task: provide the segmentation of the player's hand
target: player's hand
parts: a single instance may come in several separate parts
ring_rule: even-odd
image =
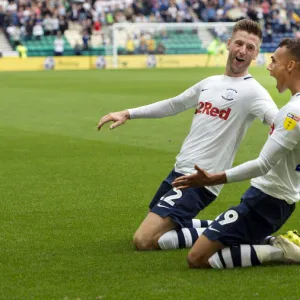
[[[200,187],[208,185],[210,185],[210,177],[208,173],[202,169],[195,165],[195,170],[196,168],[197,173],[189,175],[182,176],[177,178],[172,182],[172,186],[178,189],[184,189],[192,187]]]
[[[125,123],[130,117],[128,110],[124,110],[124,111],[117,112],[113,112],[106,115],[102,117],[97,126],[98,130],[100,130],[105,123],[112,122],[114,123],[110,125],[110,129],[114,129],[114,128],[119,126]]]

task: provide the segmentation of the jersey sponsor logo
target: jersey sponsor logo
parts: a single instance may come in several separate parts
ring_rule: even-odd
[[[213,104],[209,102],[199,102],[199,103],[196,109],[195,114],[204,114],[209,115],[215,117],[219,117],[220,119],[227,120],[230,114],[231,110],[230,108],[222,110],[221,110],[218,108],[213,106]]]
[[[222,95],[222,98],[225,100],[230,101],[234,100],[234,97],[236,93],[237,95],[237,91],[235,89],[229,88],[227,89],[226,90],[226,91],[224,95]]]
[[[284,128],[287,130],[293,130],[296,126],[297,124],[300,120],[300,118],[296,115],[292,113],[288,113],[284,121]]]

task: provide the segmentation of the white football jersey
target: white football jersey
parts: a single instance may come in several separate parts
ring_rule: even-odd
[[[239,145],[246,131],[256,117],[263,121],[268,111],[268,121],[270,124],[278,111],[277,107],[268,92],[250,75],[236,78],[223,75],[218,75],[206,78],[176,97],[133,109],[129,109],[130,118],[158,118],[176,114],[190,108],[196,108],[189,133],[184,141],[180,153],[176,156],[175,171],[184,174],[191,174],[196,172],[194,168],[195,163],[202,168],[210,173],[216,173],[227,169],[231,167]],[[220,192],[222,185],[208,187],[206,188],[216,195]]]
[[[175,171],[180,173],[187,174],[195,173],[194,165],[196,164],[208,172],[213,173],[219,172],[227,169],[231,167],[239,145],[246,131],[257,116],[263,122],[265,113],[269,110],[273,110],[275,115],[277,111],[277,107],[268,92],[250,75],[236,78],[223,75],[219,75],[206,78],[183,93],[188,99],[193,95],[197,95],[197,105],[190,130],[189,134],[184,141],[180,153],[176,156]],[[206,188],[216,195],[220,192],[222,185],[208,187]]]
[[[299,201],[300,195],[300,92],[292,97],[290,101],[283,107],[281,108],[274,121],[274,125],[269,137],[282,146],[290,150],[287,155],[280,160],[266,175],[255,178],[251,180],[251,185],[263,191],[263,192],[276,198],[282,199],[291,204]]]

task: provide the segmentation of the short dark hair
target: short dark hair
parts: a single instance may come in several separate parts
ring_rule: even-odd
[[[253,34],[259,37],[259,38],[262,42],[262,31],[260,25],[256,22],[252,20],[248,19],[242,19],[235,24],[232,31],[232,34],[234,34],[238,31],[245,31],[251,34]]]
[[[278,47],[286,47],[291,55],[299,62],[300,62],[300,39],[292,38],[285,38],[279,43]]]

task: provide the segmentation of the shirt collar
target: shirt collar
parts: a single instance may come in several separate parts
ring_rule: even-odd
[[[297,93],[291,97],[290,102],[298,100],[299,102],[300,98],[300,93]]]
[[[239,77],[235,77],[229,76],[224,74],[225,78],[229,78],[229,79],[238,81],[239,80],[246,80],[252,78],[252,75],[248,73],[249,74]]]

